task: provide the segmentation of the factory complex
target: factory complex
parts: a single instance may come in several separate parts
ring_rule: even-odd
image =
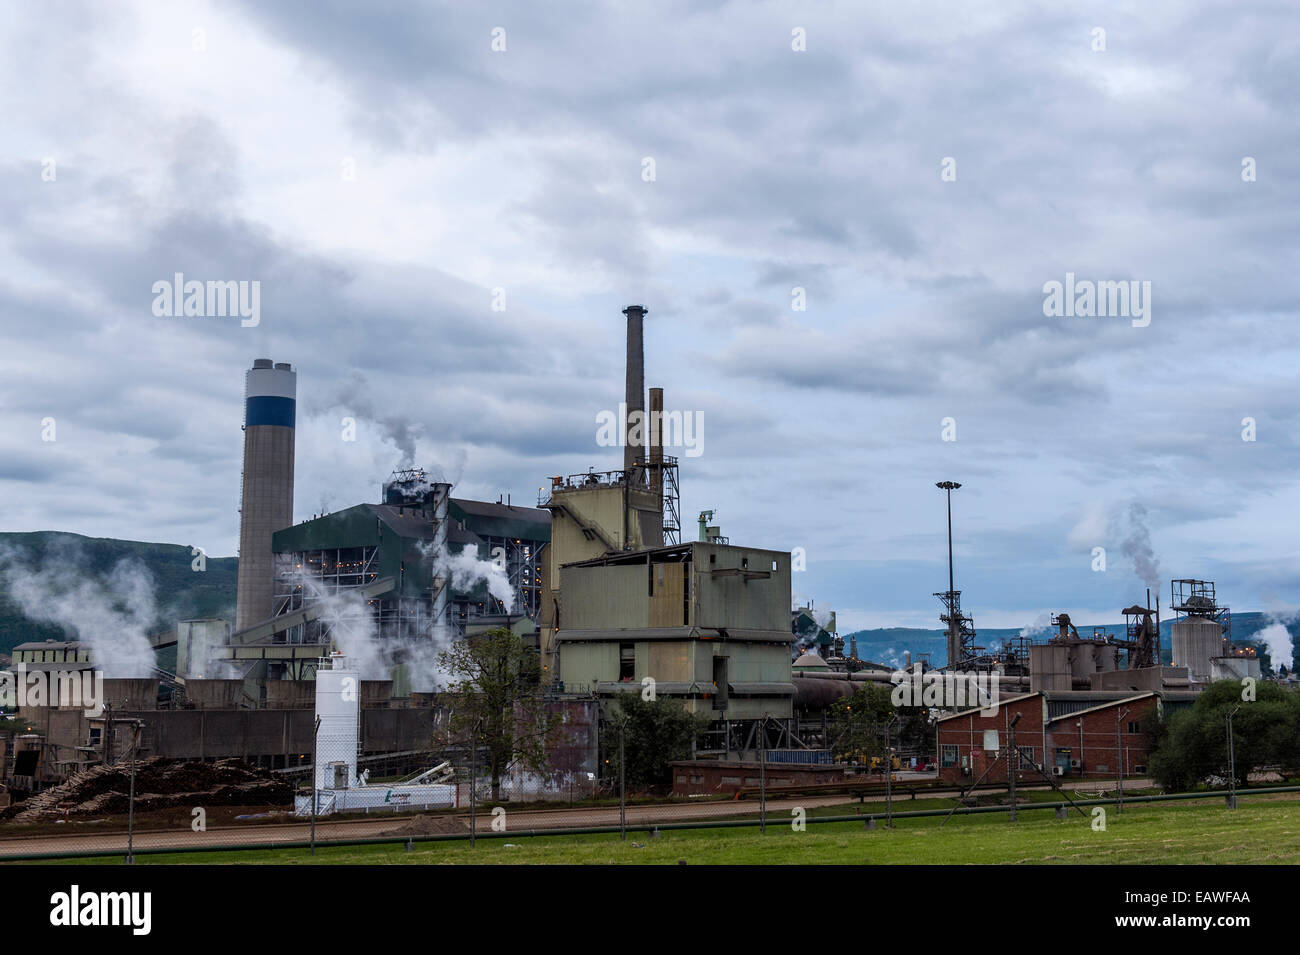
[[[931,670],[920,660],[901,669],[864,660],[837,635],[834,615],[792,605],[792,553],[775,541],[732,543],[703,511],[696,540],[683,539],[678,458],[664,454],[664,390],[644,387],[644,306],[625,308],[628,360],[620,468],[547,477],[535,503],[458,498],[451,484],[407,461],[379,484],[377,498],[293,524],[297,374],[290,364],[258,358],[246,373],[239,561],[234,619],[185,620],[150,640],[155,651],[175,650],[175,667],[103,673],[103,711],[68,705],[19,705],[22,730],[7,735],[0,750],[0,781],[11,790],[36,791],[126,753],[205,762],[234,756],[264,769],[294,774],[330,796],[320,812],[379,809],[367,777],[410,774],[401,805],[455,805],[453,777],[467,756],[447,734],[457,702],[446,690],[439,654],[454,643],[507,629],[534,654],[545,703],[566,725],[554,773],[513,780],[533,797],[595,791],[605,762],[599,728],[617,713],[622,693],[681,706],[709,725],[674,772],[678,792],[717,792],[746,785],[759,759],[826,779],[850,771],[856,755],[842,751],[832,731],[832,707],[864,686],[906,683]],[[1125,631],[1081,634],[1065,612],[1051,618],[1055,633],[1042,643],[1022,638],[993,649],[981,647],[951,570],[951,494],[961,485],[948,481],[950,588],[939,593],[949,648],[944,674],[991,678],[996,706],[929,704],[927,741],[900,753],[905,763],[955,783],[1008,777],[1008,734],[1015,726],[1017,759],[1050,777],[1141,777],[1146,771],[1146,725],[1190,703],[1213,681],[1261,676],[1253,651],[1232,646],[1230,614],[1208,580],[1173,580],[1171,664],[1162,663],[1159,595],[1124,609]],[[12,667],[27,674],[90,671],[98,666],[87,645],[74,642],[28,642],[16,647]],[[343,747],[327,761],[316,752],[323,732]]]

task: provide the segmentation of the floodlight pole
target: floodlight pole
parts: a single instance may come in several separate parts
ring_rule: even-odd
[[[955,589],[954,584],[953,561],[951,508],[951,492],[962,487],[960,483],[949,481],[943,481],[936,484],[937,488],[945,490],[947,502],[948,545],[949,567],[949,593]]]

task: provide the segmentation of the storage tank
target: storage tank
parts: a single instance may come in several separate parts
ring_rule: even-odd
[[[316,745],[315,786],[319,789],[345,789],[357,786],[357,756],[359,736],[359,703],[361,682],[356,671],[350,668],[342,654],[334,653],[328,658],[329,666],[317,670],[315,684],[315,710],[319,723]]]
[[[1072,677],[1069,659],[1069,647],[1064,644],[1047,643],[1049,644],[1034,644],[1029,647],[1030,665],[1030,692],[1072,690]]]
[[[1194,682],[1205,683],[1212,681],[1212,659],[1223,656],[1224,643],[1220,623],[1205,617],[1188,616],[1177,620],[1172,627],[1172,662],[1174,666],[1185,666],[1189,668]]]

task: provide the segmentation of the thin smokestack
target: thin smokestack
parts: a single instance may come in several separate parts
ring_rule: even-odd
[[[657,491],[662,490],[663,445],[663,413],[664,405],[662,388],[650,388],[649,393],[649,411],[650,415],[649,434],[650,445],[649,452],[649,481],[652,488]]]
[[[296,374],[288,363],[273,364],[270,359],[257,359],[246,375],[244,437],[244,463],[242,479],[240,545],[237,578],[235,631],[241,630],[272,617],[273,572],[272,534],[292,524],[296,410]]]
[[[643,319],[647,311],[642,305],[630,305],[622,311],[627,318],[626,402],[628,420],[624,421],[625,443],[624,470],[630,482],[639,483],[643,481],[645,458],[642,443],[645,437],[645,422],[642,426],[642,440],[634,445],[631,434],[633,417],[644,418],[645,404]]]

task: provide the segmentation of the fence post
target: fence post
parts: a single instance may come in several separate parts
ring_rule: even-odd
[[[766,775],[765,771],[766,757],[766,747],[765,734],[766,714],[760,722],[759,737],[760,787],[760,834],[766,834]]]
[[[127,864],[134,864],[133,849],[133,833],[135,789],[136,757],[139,733],[139,724],[133,724],[130,760],[130,773],[128,807],[128,850],[126,860]],[[111,734],[111,724],[109,730]]]
[[[476,788],[477,766],[477,738],[479,725],[476,721],[471,737],[471,762],[470,785],[470,844],[473,849],[476,844]]]
[[[1229,794],[1227,800],[1227,808],[1231,810],[1237,807],[1235,779],[1235,749],[1232,726],[1233,718],[1242,705],[1238,703],[1227,715],[1227,745],[1229,760]]]
[[[314,856],[318,797],[317,783],[319,774],[318,766],[319,750],[319,731],[322,720],[318,714],[315,718],[313,737],[313,749],[311,771],[312,776],[311,781],[310,846],[309,854]]]
[[[625,784],[625,747],[624,743],[625,719],[619,719],[619,782],[620,804],[620,828],[621,840],[626,841]]]

